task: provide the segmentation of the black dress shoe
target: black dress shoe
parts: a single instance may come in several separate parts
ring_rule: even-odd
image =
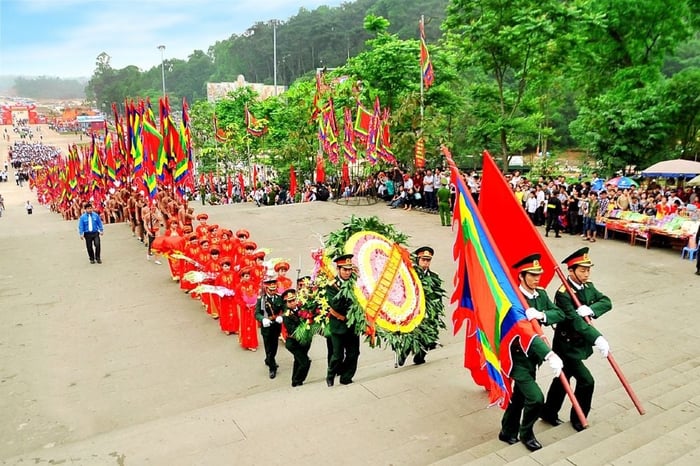
[[[334,386],[334,378],[332,378],[328,377],[327,379],[326,377],[327,386],[330,387]]]
[[[398,358],[398,366],[402,366],[404,365],[406,360],[406,356],[402,354]]]
[[[552,418],[545,416],[540,416],[541,420],[550,425],[555,426],[561,425],[563,422],[561,419],[557,418]]]
[[[95,264],[95,260],[90,260],[91,265],[92,264]]]
[[[572,427],[578,432],[584,430],[584,426],[578,421],[571,421]]]
[[[528,450],[533,451],[539,450],[543,447],[533,435],[531,438],[527,439],[521,439],[521,442],[526,446]]]
[[[269,377],[270,379],[274,379],[276,376],[276,369],[270,369],[269,373]]]
[[[351,380],[346,380],[340,379],[340,383],[343,385],[348,385],[353,383],[354,382],[350,379]]]
[[[505,434],[502,430],[498,435],[498,439],[510,445],[512,445],[518,442],[518,440],[517,436],[512,436]]]
[[[700,270],[699,270],[695,272],[695,275],[700,275]]]
[[[99,259],[96,259],[96,261],[99,265],[100,264],[102,263],[101,259],[97,258]]]
[[[300,386],[303,385],[303,382],[292,382],[291,386],[294,387]]]

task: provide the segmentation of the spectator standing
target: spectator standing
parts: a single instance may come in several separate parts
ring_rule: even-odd
[[[28,215],[32,215],[33,211],[33,207],[29,200],[27,200],[25,204],[25,208],[27,212]]]

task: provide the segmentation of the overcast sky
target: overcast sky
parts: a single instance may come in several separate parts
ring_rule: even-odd
[[[0,0],[0,75],[79,77],[91,77],[95,68],[96,58],[102,51],[110,55],[112,68],[119,69],[132,64],[144,70],[161,63],[161,54],[157,45],[165,45],[164,58],[185,59],[196,49],[206,52],[209,46],[234,34],[240,34],[256,22],[274,19],[285,20],[297,13],[301,7],[311,10],[321,5],[338,6],[343,0],[76,0]]]

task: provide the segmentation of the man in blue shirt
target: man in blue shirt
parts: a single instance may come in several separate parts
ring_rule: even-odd
[[[94,212],[92,204],[89,202],[84,205],[85,211],[78,220],[78,231],[81,239],[85,239],[86,247],[91,265],[97,261],[98,265],[102,263],[100,254],[101,250],[100,238],[103,234],[104,228],[99,214]]]

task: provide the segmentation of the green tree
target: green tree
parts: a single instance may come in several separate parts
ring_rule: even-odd
[[[503,160],[503,168],[507,169],[509,158],[514,150],[521,148],[528,132],[540,124],[520,110],[533,77],[539,72],[556,66],[564,62],[567,45],[575,40],[573,26],[581,14],[575,5],[557,0],[515,0],[508,2],[497,0],[453,0],[448,7],[448,13],[443,27],[448,36],[448,42],[461,59],[457,65],[463,70],[475,67],[481,71],[482,82],[475,84],[475,93],[487,99],[479,126],[486,148],[496,142]]]

